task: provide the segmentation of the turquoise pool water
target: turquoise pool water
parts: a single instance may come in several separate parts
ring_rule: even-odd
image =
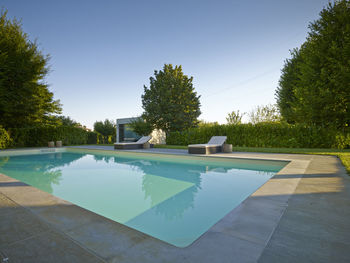
[[[79,150],[70,150],[66,152],[0,157],[0,172],[101,215],[174,245],[180,247],[185,247],[189,245],[238,205],[284,166],[288,162],[241,160],[235,159],[161,155],[99,152]]]

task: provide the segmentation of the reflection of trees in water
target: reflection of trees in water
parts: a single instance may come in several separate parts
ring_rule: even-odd
[[[9,159],[2,165],[0,165],[0,170],[5,174],[23,182],[27,182],[34,186],[47,192],[52,193],[53,191],[52,186],[53,184],[58,185],[60,181],[60,177],[62,176],[61,167],[67,166],[81,158],[86,154],[68,153],[64,153],[64,155],[61,153],[50,153],[48,154],[31,155],[21,156],[15,156],[5,157]],[[0,164],[4,159],[5,158],[0,158]]]
[[[143,172],[142,185],[142,189],[145,194],[145,199],[149,197],[153,205],[159,198],[159,189],[154,176],[158,176],[170,179],[188,182],[194,184],[193,186],[181,192],[161,203],[155,206],[156,212],[163,215],[168,219],[173,219],[182,217],[183,213],[194,205],[194,199],[196,194],[201,187],[201,173],[205,173],[208,167],[194,164],[182,164],[167,162],[163,162],[147,160],[138,160],[126,158],[121,158],[115,157],[115,162],[129,165],[132,169],[136,169]]]
[[[115,162],[115,157],[113,156],[96,155],[93,155],[94,160],[97,162],[104,161],[102,162],[108,163]]]
[[[60,176],[61,178],[62,174],[61,170],[55,170],[51,171],[44,171],[40,173],[36,173],[36,177],[35,175],[31,180],[31,185],[32,185],[40,189],[49,193],[51,193],[53,192],[52,185],[59,185],[60,181]]]
[[[8,162],[9,158],[8,156],[4,157],[0,157],[0,168],[6,164]]]
[[[178,219],[183,217],[184,212],[190,208],[194,208],[194,200],[195,196],[199,189],[195,186],[189,188],[170,198],[156,206],[155,205],[155,210],[157,214],[163,215],[167,220],[173,220]]]

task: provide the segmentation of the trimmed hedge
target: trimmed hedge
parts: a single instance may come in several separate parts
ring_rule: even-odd
[[[350,132],[341,132],[335,129],[324,128],[316,126],[293,125],[278,123],[257,123],[259,124],[221,125],[202,126],[197,128],[192,128],[186,131],[180,132],[172,132],[167,135],[166,143],[170,145],[184,145],[202,143],[206,143],[213,136],[228,136],[227,143],[237,146],[246,147],[274,147],[297,148],[340,148],[338,149],[350,148]]]
[[[88,134],[91,133],[81,128],[66,126],[60,126],[58,127],[43,127],[21,128],[12,128],[8,130],[8,132],[11,138],[11,142],[10,147],[28,147],[43,146],[47,146],[49,141],[62,141],[64,145],[70,145],[87,144],[89,137],[94,137]]]
[[[2,149],[7,148],[7,147],[10,143],[10,137],[8,133],[5,129],[0,126],[0,149]]]
[[[95,132],[91,132],[93,131],[89,132],[88,133],[87,144],[97,144],[98,139],[97,141],[98,136],[97,138],[98,134]]]

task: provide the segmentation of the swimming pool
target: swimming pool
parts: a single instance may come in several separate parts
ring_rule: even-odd
[[[8,156],[0,156],[0,172],[108,218],[179,247],[184,247],[188,246],[268,180],[288,162],[204,157],[112,152],[70,149],[66,151],[26,155]]]

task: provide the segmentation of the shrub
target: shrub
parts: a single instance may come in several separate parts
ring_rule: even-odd
[[[82,128],[66,126],[61,126],[57,127],[42,127],[20,128],[13,128],[9,129],[9,133],[12,140],[10,147],[28,147],[43,146],[47,146],[48,141],[62,141],[64,145],[69,145],[86,144],[88,140],[88,132]]]
[[[349,147],[350,141],[350,133],[341,133],[335,129],[326,128],[328,129],[317,126],[292,125],[281,123],[259,123],[257,124],[221,125],[204,126],[190,129],[186,131],[180,132],[171,132],[167,137],[166,144],[173,145],[184,145],[200,143],[205,143],[213,136],[227,136],[227,143],[234,145],[232,146],[251,147],[270,147],[303,148],[329,148],[333,147],[338,148],[344,148]]]
[[[116,142],[116,136],[115,135],[111,135],[109,136],[108,137],[108,144],[112,144]]]
[[[91,131],[91,132],[89,131],[88,133],[87,144],[97,144],[97,135],[99,135],[95,132]]]
[[[102,134],[101,134],[97,132],[97,144],[104,144],[104,140],[105,142],[104,137]]]
[[[336,148],[341,149],[345,149],[350,148],[350,133],[346,134],[340,134],[336,135],[335,145],[334,143],[333,147]]]
[[[0,149],[3,149],[7,147],[10,143],[10,137],[7,131],[0,126]]]

